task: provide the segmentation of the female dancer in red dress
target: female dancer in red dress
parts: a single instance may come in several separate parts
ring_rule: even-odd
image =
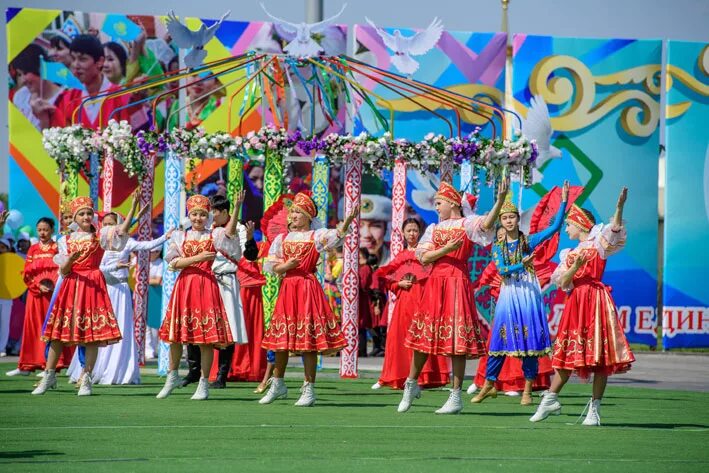
[[[245,320],[246,331],[250,343],[236,346],[230,370],[227,379],[231,381],[248,381],[252,382],[261,381],[264,376],[267,367],[266,352],[261,347],[264,331],[262,288],[266,283],[258,261],[251,261],[243,258],[238,261],[237,275],[240,285],[240,294]]]
[[[382,386],[388,386],[394,389],[403,389],[410,369],[413,351],[403,345],[414,313],[421,300],[422,288],[428,274],[416,257],[415,253],[421,233],[421,224],[417,219],[409,218],[401,226],[406,246],[392,261],[377,270],[377,275],[386,279],[389,283],[388,288],[394,295],[392,316],[387,331],[387,344],[382,371],[378,381],[372,388],[377,390]],[[450,381],[450,372],[448,360],[442,356],[429,356],[418,379],[418,385],[423,389],[444,386]],[[386,307],[382,312],[382,318],[386,318],[388,311]]]
[[[423,265],[432,265],[431,272],[424,286],[418,309],[414,314],[405,345],[414,351],[411,368],[397,412],[406,412],[416,398],[421,396],[417,380],[429,355],[444,355],[452,358],[453,378],[453,388],[446,403],[435,412],[439,414],[457,414],[462,410],[461,387],[464,376],[466,358],[481,357],[485,352],[485,340],[481,335],[468,268],[468,261],[474,242],[486,246],[492,239],[493,227],[508,191],[509,181],[505,179],[499,186],[494,207],[487,216],[472,215],[464,218],[462,212],[463,198],[450,184],[442,183],[435,197],[435,205],[441,223],[429,225],[416,251],[416,256]]]
[[[330,248],[341,245],[346,232],[356,215],[355,211],[347,217],[338,229],[314,229],[313,221],[317,214],[316,206],[310,196],[301,192],[295,196],[288,215],[289,231],[276,237],[270,248],[268,257],[264,264],[264,270],[283,277],[271,322],[263,339],[262,348],[275,351],[276,357],[273,379],[269,391],[258,403],[269,404],[277,399],[287,397],[288,390],[283,380],[290,352],[301,354],[304,362],[305,381],[300,398],[294,405],[302,407],[312,406],[316,399],[313,385],[316,374],[317,354],[336,352],[348,344],[341,331],[339,322],[332,313],[322,288],[315,275],[320,254]]]
[[[245,195],[243,191],[235,195],[234,211],[225,227],[217,227],[210,231],[207,224],[211,207],[209,199],[201,195],[193,195],[187,201],[186,205],[191,226],[189,230],[175,231],[172,235],[165,258],[171,270],[180,272],[174,287],[159,334],[160,339],[170,344],[169,371],[164,386],[156,397],[160,399],[168,397],[173,390],[181,384],[178,372],[184,343],[200,346],[201,362],[201,375],[197,389],[191,399],[196,400],[207,400],[209,396],[208,379],[213,359],[214,347],[224,347],[234,342],[217,281],[212,269],[217,250],[237,261],[241,256],[241,246],[237,230],[238,214]]]
[[[618,199],[615,213],[610,225],[595,224],[595,219],[591,213],[574,205],[568,213],[566,231],[570,238],[581,240],[575,249],[562,251],[560,257],[561,262],[552,276],[552,281],[560,288],[569,293],[559,324],[552,355],[552,366],[557,370],[550,389],[529,421],[536,422],[546,419],[550,414],[559,414],[562,407],[557,397],[573,371],[583,378],[589,378],[593,372],[593,396],[588,405],[588,413],[582,425],[600,426],[600,403],[605,391],[608,375],[628,371],[635,358],[631,351],[618,318],[617,309],[608,289],[601,281],[608,257],[622,249],[626,240],[626,232],[622,222],[623,209],[627,196],[627,188],[623,188]]]
[[[122,338],[107,290],[100,264],[106,249],[121,251],[128,239],[128,231],[137,207],[138,197],[136,192],[126,219],[120,226],[103,226],[97,236],[93,222],[94,218],[93,201],[88,197],[79,197],[73,200],[70,205],[74,221],[78,229],[59,241],[57,254],[53,260],[59,265],[63,280],[41,339],[50,343],[45,376],[32,394],[39,395],[56,386],[56,367],[65,345],[82,345],[86,347],[84,373],[78,395],[83,396],[92,395],[91,375],[96,359],[99,346],[115,343]],[[142,209],[139,216],[147,209]]]
[[[46,344],[41,341],[42,327],[58,277],[59,266],[52,260],[58,252],[57,243],[52,240],[55,224],[53,219],[46,217],[41,217],[37,223],[36,228],[39,242],[31,246],[27,254],[24,271],[24,281],[28,288],[22,336],[22,341],[17,369],[6,374],[11,376],[18,375],[28,375],[36,370],[44,370],[46,362],[45,353]]]

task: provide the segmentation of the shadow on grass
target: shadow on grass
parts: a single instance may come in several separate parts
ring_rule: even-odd
[[[685,428],[700,429],[705,429],[709,430],[709,425],[703,424],[674,423],[673,423],[625,423],[621,424],[604,424],[601,426],[608,428],[635,428],[650,429],[669,430]]]
[[[39,456],[53,456],[66,455],[62,452],[55,451],[49,450],[25,450],[21,451],[14,451],[8,452],[4,451],[0,451],[0,459],[22,459],[33,458]]]

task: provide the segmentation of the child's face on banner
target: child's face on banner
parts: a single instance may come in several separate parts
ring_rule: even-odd
[[[368,250],[370,254],[377,254],[383,245],[387,229],[387,223],[380,220],[372,220],[360,219],[360,247]]]

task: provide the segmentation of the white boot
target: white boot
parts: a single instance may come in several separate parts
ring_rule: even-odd
[[[461,389],[451,389],[448,400],[446,402],[441,408],[435,411],[436,414],[459,414],[463,407],[461,396]]]
[[[167,398],[175,388],[179,387],[181,382],[179,375],[178,370],[173,370],[168,372],[164,386],[155,398],[162,399]]]
[[[302,393],[300,397],[294,405],[300,407],[311,407],[315,402],[316,398],[313,383],[306,382],[302,388]]]
[[[13,370],[6,372],[6,376],[11,376],[9,377],[21,375],[22,376],[28,376],[30,373],[30,371],[22,370],[18,368]]]
[[[472,383],[468,388],[466,392],[470,395],[474,394],[477,391],[478,387],[474,384],[476,383]]]
[[[589,401],[588,408],[588,412],[582,425],[589,426],[601,426],[600,411],[600,407],[601,399],[593,399]]]
[[[274,378],[267,393],[259,400],[259,404],[269,404],[280,398],[287,399],[288,390],[283,378]]]
[[[81,384],[77,394],[79,396],[88,396],[92,395],[92,378],[90,373],[85,372],[81,379]]]
[[[421,397],[421,390],[418,385],[417,380],[408,378],[405,382],[403,396],[401,401],[398,407],[397,412],[402,413],[408,411],[412,404],[414,400]]]
[[[204,378],[205,377],[200,377],[199,383],[197,388],[195,392],[191,398],[193,400],[207,400],[209,396],[208,379]]]
[[[542,399],[534,415],[529,420],[532,422],[538,422],[544,420],[550,415],[560,415],[561,405],[558,400],[558,394],[549,391]]]
[[[382,386],[378,381],[371,386],[372,391],[373,390],[377,390],[381,388]]]
[[[44,377],[40,381],[38,386],[32,391],[31,395],[42,395],[49,389],[56,389],[57,386],[56,373],[54,370],[48,370]]]

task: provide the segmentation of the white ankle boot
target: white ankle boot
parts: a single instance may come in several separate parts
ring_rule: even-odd
[[[446,402],[441,408],[435,411],[436,414],[458,414],[462,410],[463,406],[461,396],[461,389],[451,389],[448,400]]]
[[[548,392],[542,399],[534,415],[529,420],[532,422],[538,422],[544,420],[550,415],[560,415],[561,405],[558,400],[558,396],[556,393]]]
[[[408,378],[405,382],[403,396],[401,401],[398,407],[397,412],[402,413],[408,411],[412,404],[414,400],[421,397],[421,390],[418,385],[417,380]]]
[[[17,375],[24,376],[29,376],[30,372],[31,371],[22,370],[18,368],[15,369],[7,372],[6,371],[6,376],[12,377],[13,376],[19,376]]]
[[[56,389],[57,387],[56,372],[53,370],[48,370],[45,375],[41,380],[36,388],[32,391],[31,395],[43,395],[47,390],[52,389]]]
[[[280,398],[287,399],[288,390],[283,378],[272,378],[273,380],[267,393],[259,400],[259,404],[269,404]]]
[[[91,373],[85,372],[81,379],[81,384],[77,394],[79,396],[88,396],[92,395],[92,378]]]
[[[300,397],[294,405],[300,407],[308,407],[312,406],[315,402],[316,398],[313,383],[306,382],[302,388],[302,393]]]
[[[193,400],[207,400],[209,396],[208,379],[201,377],[197,388],[195,392],[191,398]]]
[[[168,372],[164,386],[155,398],[162,399],[167,398],[175,388],[179,387],[181,380],[180,381],[178,370],[173,370]]]
[[[478,388],[475,383],[472,383],[468,388],[466,392],[470,395],[474,394],[478,389]]]
[[[371,387],[372,390],[376,390],[381,389],[382,385],[378,382],[375,382]]]
[[[601,399],[593,399],[589,401],[587,414],[582,424],[586,426],[601,426],[600,407]]]

